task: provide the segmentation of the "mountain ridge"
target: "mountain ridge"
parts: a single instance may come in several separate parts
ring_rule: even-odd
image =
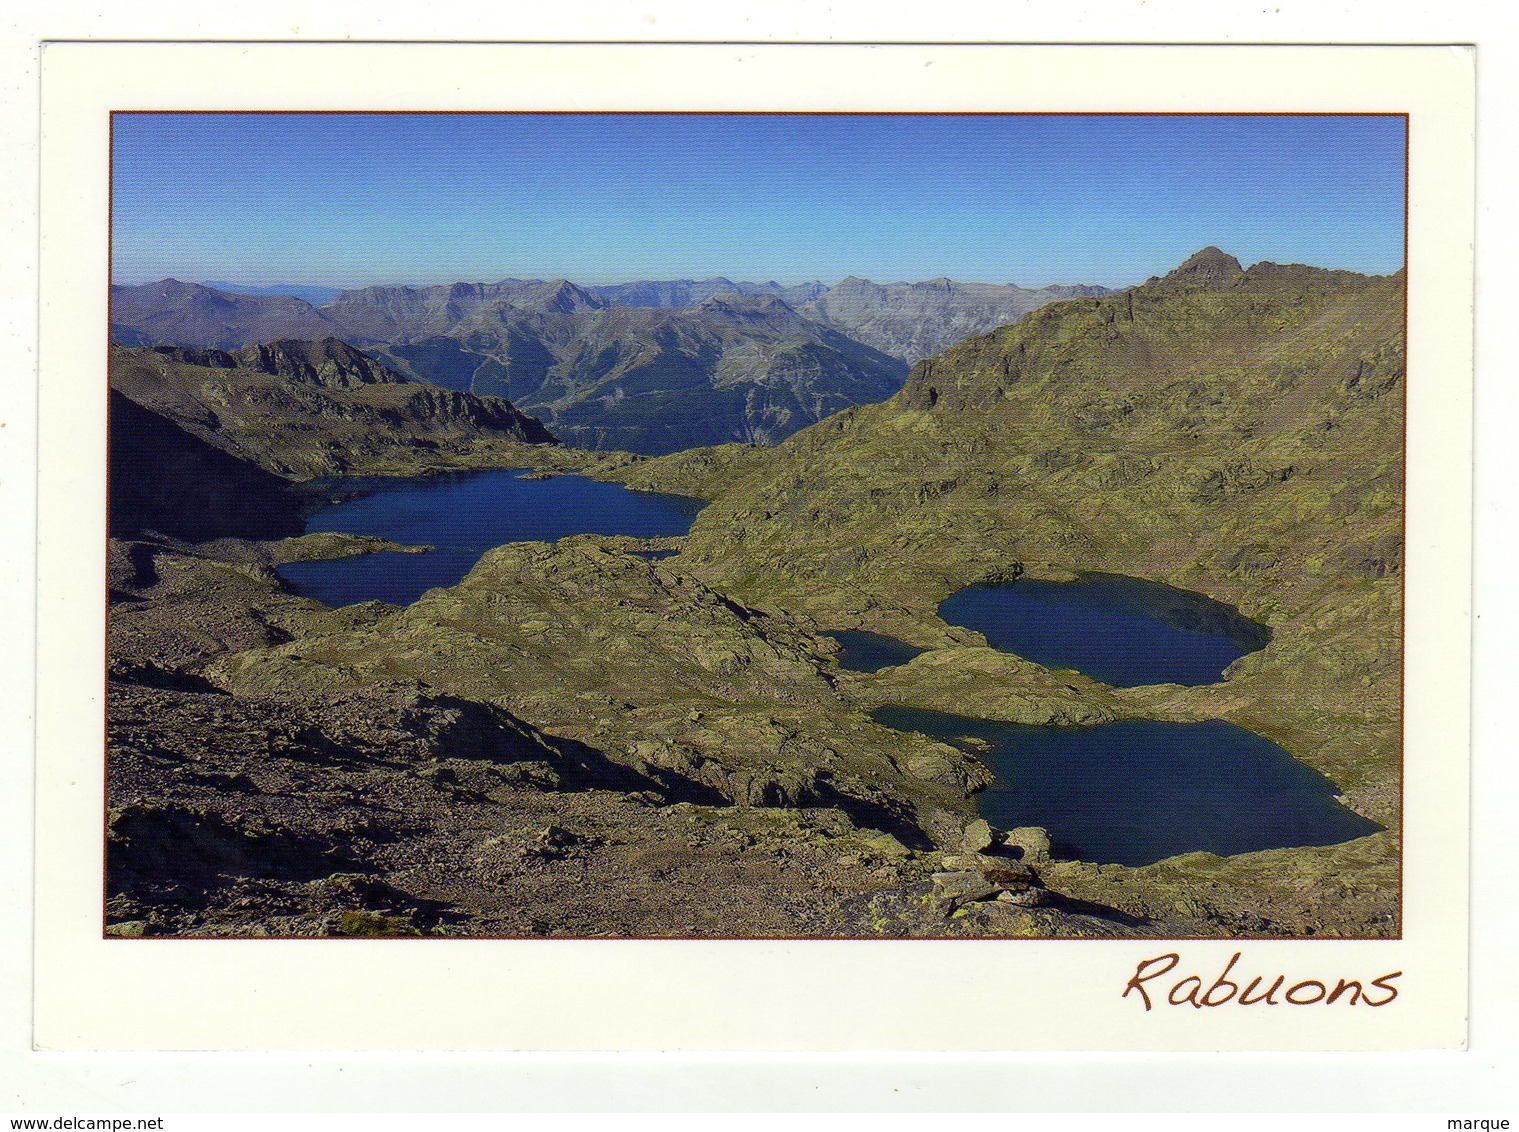
[[[112,346],[108,373],[113,402],[136,419],[149,412],[201,444],[288,481],[362,473],[417,474],[454,467],[508,466],[532,446],[553,446],[558,442],[542,424],[507,401],[413,382],[382,368],[341,342],[284,341],[232,353]],[[185,459],[220,468],[218,459],[189,453]],[[147,457],[133,452],[133,459],[140,465]],[[176,450],[196,447],[175,441]]]
[[[878,285],[851,275],[836,285],[738,282],[719,276],[703,280],[643,281],[585,288],[567,279],[460,282],[423,287],[377,286],[342,290],[319,309],[291,296],[230,294],[172,279],[112,290],[112,340],[124,345],[239,350],[277,340],[338,339],[371,353],[399,375],[456,390],[506,397],[537,414],[571,444],[598,449],[627,449],[650,455],[730,441],[769,445],[849,405],[880,401],[900,388],[910,362],[972,333],[1014,321],[1046,301],[1097,288],[1024,289],[1012,285],[962,284],[943,278],[922,283]]]

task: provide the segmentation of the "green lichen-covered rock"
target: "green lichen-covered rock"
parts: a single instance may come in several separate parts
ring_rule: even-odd
[[[340,913],[331,933],[338,936],[380,938],[411,937],[419,936],[423,933],[408,919],[400,916],[392,916],[366,911],[352,911]]]
[[[1124,714],[1121,704],[1099,683],[1075,673],[1053,673],[1039,665],[984,646],[955,646],[923,652],[908,663],[855,679],[859,694],[873,703],[886,703],[983,719],[1041,726],[1062,725],[1094,725],[1109,722]]]

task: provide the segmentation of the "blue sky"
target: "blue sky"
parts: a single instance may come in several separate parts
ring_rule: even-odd
[[[161,278],[348,286],[565,277],[584,283],[713,276],[790,283],[855,275],[886,281],[948,277],[987,282],[1132,284],[1165,272],[1201,246],[1216,244],[1248,264],[1264,259],[1387,274],[1403,265],[1404,121],[1401,117],[1015,116],[117,114],[113,125],[113,280],[135,284]]]

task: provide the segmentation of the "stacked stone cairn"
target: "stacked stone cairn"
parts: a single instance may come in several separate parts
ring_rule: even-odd
[[[966,827],[958,851],[944,854],[942,871],[933,874],[934,895],[947,916],[972,903],[990,901],[1022,907],[1040,906],[1048,901],[1048,894],[1034,867],[1049,862],[1050,842],[1046,830],[1031,827],[1000,832],[981,818]]]

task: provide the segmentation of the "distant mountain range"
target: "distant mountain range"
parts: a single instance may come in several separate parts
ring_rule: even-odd
[[[320,339],[337,334],[335,325],[304,300],[288,296],[243,296],[220,291],[197,284],[170,279],[139,286],[111,286],[111,338],[115,344],[139,346],[176,345],[230,350],[276,339]]]
[[[335,300],[342,292],[342,288],[313,285],[291,284],[277,284],[259,287],[238,284],[225,281],[203,281],[203,286],[228,293],[251,296],[288,296],[298,298],[314,306],[320,306]]]
[[[403,376],[456,390],[508,398],[572,445],[659,454],[732,440],[767,445],[850,405],[882,401],[900,389],[910,363],[970,336],[1011,322],[1055,299],[1108,293],[1100,287],[1025,288],[949,281],[882,285],[851,277],[832,288],[818,282],[789,287],[712,278],[581,287],[567,280],[521,280],[414,287],[378,286],[346,291],[299,286],[236,289],[170,280],[112,289],[112,339],[123,346],[172,345],[230,351],[282,339],[340,339],[368,352]]]
[[[732,280],[721,276],[700,280],[647,280],[576,288],[582,295],[606,305],[663,308],[695,307],[723,293],[778,298],[798,312],[910,364],[938,353],[969,336],[1016,321],[1028,312],[1053,301],[1112,293],[1111,289],[1094,285],[1053,285],[1031,290],[1014,284],[964,283],[942,277],[925,282],[880,284],[852,275],[833,287],[817,281],[788,286]],[[320,308],[343,299],[348,304],[381,298],[393,301],[402,294],[434,298],[445,291],[449,301],[505,302],[528,307],[565,281],[508,279],[496,284],[456,284],[437,287],[378,287],[353,290],[295,284],[252,287],[208,280],[202,286],[244,296],[293,296]]]

